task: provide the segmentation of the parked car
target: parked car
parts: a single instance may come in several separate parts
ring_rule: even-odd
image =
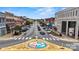
[[[41,30],[39,26],[38,28],[39,32]]]
[[[40,32],[41,35],[45,35],[45,33],[44,32]]]
[[[13,35],[20,35],[21,33],[21,31],[14,31]]]
[[[43,29],[46,29],[44,26]]]
[[[24,28],[26,29],[22,29],[22,32],[24,32],[28,30],[28,28]]]

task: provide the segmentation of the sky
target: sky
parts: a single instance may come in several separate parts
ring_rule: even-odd
[[[6,12],[4,11],[10,12],[18,16],[26,16],[28,18],[37,19],[46,18],[55,17],[55,13],[66,8],[62,7],[0,7],[0,12]]]

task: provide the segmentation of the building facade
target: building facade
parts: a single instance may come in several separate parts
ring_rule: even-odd
[[[10,33],[13,29],[15,27],[14,14],[13,14],[9,12],[6,12],[4,13],[6,21],[6,25],[7,33]]]
[[[55,18],[47,18],[45,19],[47,24],[48,23],[50,23],[53,27],[55,20]]]
[[[15,17],[14,18],[15,24],[19,26],[23,26],[25,21],[24,21],[22,17],[17,16]]]
[[[1,11],[0,13],[0,36],[5,35],[7,33],[6,28],[5,16],[4,15]]]
[[[56,12],[55,17],[55,22],[58,32],[62,33],[66,35],[74,38],[77,39],[79,38],[79,7],[70,7],[72,8],[69,7],[65,9],[58,12]]]
[[[12,33],[16,25],[17,27],[17,25],[21,26],[25,25],[25,21],[23,17],[19,16],[15,16],[13,13],[7,12],[3,12],[5,13],[0,12],[0,36],[1,36],[8,33]]]
[[[48,18],[44,19],[44,22],[48,25],[46,26],[50,29],[54,29],[55,27],[55,18],[51,17],[52,18]]]

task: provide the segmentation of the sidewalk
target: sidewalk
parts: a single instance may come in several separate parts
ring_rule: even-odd
[[[79,42],[79,40],[74,38],[71,38],[67,36],[64,36],[60,38],[62,39],[60,40],[64,40],[70,42]]]
[[[19,36],[23,35],[23,33],[20,35],[14,36],[10,33],[2,36],[0,36],[0,40],[10,40],[12,38],[17,37],[21,37]]]
[[[63,35],[65,36],[60,37],[56,36],[57,37],[61,40],[67,41],[70,42],[79,42],[79,40],[74,38],[70,38],[70,37]]]
[[[79,40],[74,38],[72,38],[63,34],[61,35],[63,36],[56,36],[52,34],[53,36],[57,37],[61,40],[67,41],[70,42],[79,42]],[[55,31],[54,31],[54,32],[58,33]]]
[[[1,36],[0,35],[0,40],[9,40],[10,37],[11,39],[12,35],[10,32],[9,34],[8,34]]]

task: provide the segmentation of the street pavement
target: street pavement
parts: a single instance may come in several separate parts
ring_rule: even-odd
[[[50,42],[61,46],[73,49],[75,51],[79,51],[79,43],[77,42],[70,42],[62,40],[61,39],[57,37],[47,33],[48,32],[44,30],[43,27],[40,26],[39,22],[35,21],[31,26],[29,30],[24,33],[21,37],[14,37],[10,39],[12,40],[0,40],[0,48],[11,46],[17,44],[27,41],[34,37],[38,38],[42,38],[42,39]],[[45,35],[41,35],[39,30],[38,29],[38,25],[40,27],[41,31],[45,33]]]
[[[24,33],[21,37],[15,37],[11,38],[8,40],[0,40],[0,48],[6,47],[18,44],[29,40],[33,37],[37,37],[35,36],[39,37],[38,36],[42,38],[41,36],[43,35],[39,35],[37,28],[37,22],[34,22],[29,30]]]
[[[29,37],[30,39],[32,34],[33,36],[33,30],[34,32],[33,28],[34,30],[34,24],[33,24],[30,29],[26,32],[20,37],[14,37],[9,40],[0,40],[0,48],[11,46],[17,44],[27,41],[28,41]],[[6,39],[6,38],[5,37],[5,39]]]
[[[65,47],[73,49],[75,51],[79,51],[79,42],[70,42],[62,40],[61,39],[57,37],[52,35],[53,34],[47,34],[47,32],[41,27],[39,23],[38,24],[42,31],[46,33],[43,37],[47,39],[46,40],[52,43]]]

